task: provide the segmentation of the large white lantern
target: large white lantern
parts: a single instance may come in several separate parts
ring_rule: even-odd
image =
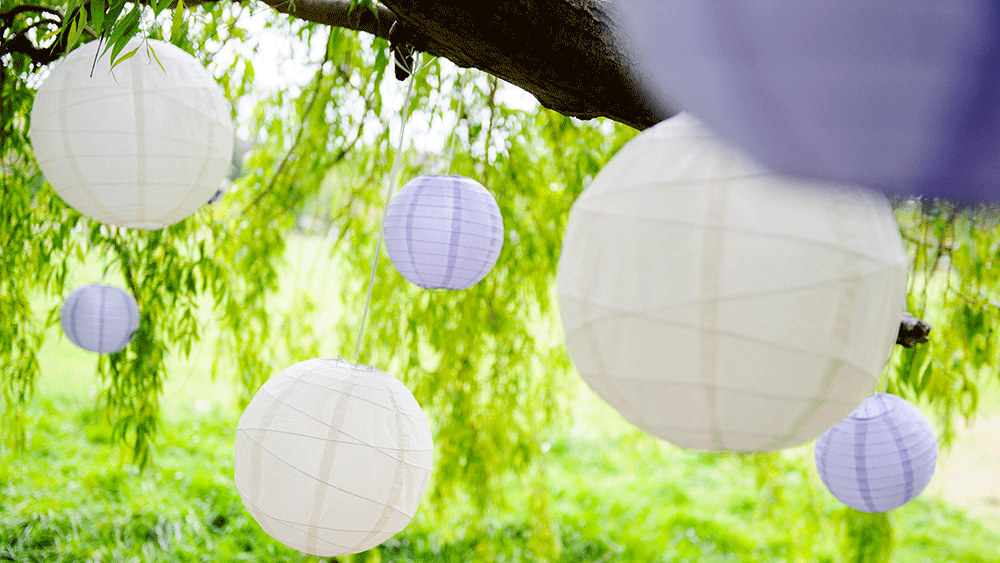
[[[384,228],[386,247],[391,262],[406,279],[424,288],[466,289],[479,281],[489,273],[499,256],[504,236],[503,219],[494,196],[475,180],[457,175],[423,175],[408,182],[393,199],[386,213]]]
[[[965,202],[1000,201],[1000,5],[996,0],[877,0],[623,0],[617,4],[639,68],[664,106],[690,110],[773,170]]]
[[[115,353],[125,348],[132,340],[139,327],[140,315],[136,300],[130,293],[115,287],[97,284],[80,286],[68,295],[61,308],[60,320],[64,332],[72,342],[83,349],[103,354]]]
[[[581,376],[600,397],[642,430],[681,446],[706,450],[763,451],[791,447],[815,438],[857,406],[874,387],[897,334],[906,294],[907,258],[887,199],[875,192],[784,177],[764,170],[727,145],[686,113],[642,132],[613,157],[571,208],[559,263],[557,286],[567,348]]]
[[[103,223],[141,229],[157,229],[178,222],[206,203],[215,193],[230,167],[233,151],[233,135],[229,107],[217,82],[195,58],[169,43],[149,39],[149,47],[154,50],[159,63],[141,46],[134,56],[110,70],[110,51],[101,56],[91,72],[98,46],[96,40],[73,51],[53,69],[36,94],[31,114],[30,138],[39,167],[60,197],[78,212]],[[126,46],[125,53],[141,44],[136,38]]]
[[[334,359],[312,359],[292,365],[264,384],[248,405],[239,421],[235,441],[235,482],[244,505],[265,532],[287,546],[314,555],[325,557],[366,551],[400,532],[412,519],[431,477],[434,448],[427,420],[409,390],[387,372]]]
[[[817,440],[815,446],[815,460],[821,479],[830,492],[843,503],[859,511],[871,513],[882,513],[898,508],[918,496],[930,481],[935,469],[938,447],[934,431],[922,412],[906,400],[894,395],[879,393],[870,397],[848,416],[825,432]]]

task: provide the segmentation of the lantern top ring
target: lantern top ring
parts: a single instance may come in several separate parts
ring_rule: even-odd
[[[883,393],[876,393],[870,398],[875,400],[867,400],[857,407],[848,417],[858,420],[866,420],[878,418],[883,416],[896,409],[896,404],[894,400],[886,400],[887,394]]]
[[[377,371],[372,365],[364,364],[357,362],[352,362],[347,360],[343,358],[324,358],[338,363],[347,364],[358,370],[373,371]]]

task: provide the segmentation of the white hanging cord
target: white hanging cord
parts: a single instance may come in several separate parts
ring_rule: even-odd
[[[398,141],[395,153],[395,158],[392,169],[385,202],[382,219],[379,225],[379,237],[372,265],[363,315],[359,331],[353,359],[357,362],[370,305],[374,279],[379,258],[380,250],[384,234],[383,228],[389,205],[391,201],[402,158],[402,146],[404,138],[405,128],[409,114],[409,106],[414,84],[415,71],[409,76],[407,90],[401,114],[401,122]],[[419,52],[416,57],[419,62]],[[417,63],[412,66],[416,67]]]
[[[896,354],[896,349],[898,345],[894,343],[888,361],[886,365],[885,374],[885,378],[882,387],[881,393],[887,393],[888,386],[891,373],[893,369],[893,365]],[[878,385],[876,385],[875,393],[879,393],[878,389]]]
[[[101,272],[98,284],[103,285],[107,275],[107,272],[110,266],[110,262],[108,254],[102,251],[101,256],[103,264],[100,271]],[[88,245],[91,251],[97,249],[93,244],[88,241]],[[117,226],[116,228],[116,235],[117,233]]]
[[[464,72],[458,76],[456,88],[458,93],[460,102],[456,117],[456,124],[451,133],[447,158],[448,164],[447,174],[451,174],[453,162],[454,148],[454,143],[457,129],[461,122],[462,116],[462,112],[464,108],[463,79],[466,73]]]
[[[103,259],[104,264],[101,270],[101,275],[100,279],[98,283],[103,284],[105,280],[109,266],[109,261],[106,255],[103,255],[104,261]]]

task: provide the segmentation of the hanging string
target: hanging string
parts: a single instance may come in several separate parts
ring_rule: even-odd
[[[401,113],[401,123],[394,161],[388,186],[382,218],[379,225],[379,237],[374,256],[368,285],[366,301],[354,353],[354,360],[358,360],[359,353],[367,318],[369,312],[374,280],[379,258],[380,250],[384,235],[383,228],[389,205],[391,201],[402,158],[402,151],[405,129],[409,115],[409,106],[414,84],[415,71],[409,76],[407,90]],[[416,67],[419,63],[420,54],[418,52],[413,66]]]
[[[898,345],[894,343],[888,360],[885,369],[884,382],[882,382],[882,388],[881,393],[887,393],[889,382],[893,368],[896,352]],[[876,384],[875,393],[879,393],[878,386],[878,381]]]
[[[97,283],[99,285],[103,285],[105,281],[110,264],[108,252],[100,252],[100,249],[89,240],[87,242],[88,246],[88,250],[87,254],[89,255],[91,251],[97,250],[100,254],[102,264],[100,271],[100,277]]]
[[[454,150],[454,143],[457,130],[461,122],[462,116],[462,112],[464,108],[463,79],[466,74],[465,72],[460,74],[456,83],[456,89],[458,93],[460,102],[456,116],[456,124],[451,133],[449,143],[448,156],[447,154],[448,168],[446,174],[450,175],[452,170]]]

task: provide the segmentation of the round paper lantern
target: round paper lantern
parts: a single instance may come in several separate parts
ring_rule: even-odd
[[[424,288],[433,289],[466,289],[481,280],[493,267],[500,253],[504,237],[503,219],[495,199],[489,191],[475,180],[457,175],[423,175],[408,182],[393,199],[386,213],[384,228],[386,248],[391,262],[406,279]]]
[[[585,382],[629,422],[674,444],[704,450],[765,451],[791,447],[813,439],[856,407],[874,386],[897,335],[906,293],[907,259],[891,209],[883,196],[875,192],[783,177],[761,169],[703,127],[686,113],[643,131],[614,156],[572,206],[559,263],[557,286],[567,349]]]
[[[313,359],[294,364],[265,383],[250,402],[239,421],[235,441],[235,481],[244,506],[267,534],[291,548],[322,557],[342,555],[368,550],[395,535],[412,520],[432,473],[433,445],[428,423],[418,403],[404,385],[384,371],[335,359]]]
[[[909,402],[895,395],[879,393],[869,397],[853,412],[821,435],[815,443],[815,460],[822,482],[838,500],[859,511],[871,513],[882,513],[898,508],[918,496],[929,482],[934,472],[938,450],[937,440],[929,422],[922,412]]]
[[[193,56],[170,44],[149,39],[159,63],[141,46],[134,56],[110,70],[110,52],[102,55],[91,73],[98,44],[96,40],[73,51],[53,69],[37,92],[31,114],[30,138],[39,167],[60,197],[80,213],[104,223],[139,229],[159,229],[187,217],[212,198],[229,169],[233,151],[233,131],[228,105],[218,84]],[[133,39],[123,53],[140,45],[140,40]]]
[[[61,325],[64,332],[72,342],[83,349],[104,354],[117,352],[125,348],[132,340],[139,327],[140,316],[137,302],[131,294],[119,288],[103,285],[93,284],[79,287],[70,293],[61,307]]]
[[[1000,63],[1000,0],[937,0],[933,2],[846,0],[630,0],[621,2],[623,24],[649,86],[663,105],[690,110],[766,165],[778,171],[948,199],[963,203],[1000,201]]]

